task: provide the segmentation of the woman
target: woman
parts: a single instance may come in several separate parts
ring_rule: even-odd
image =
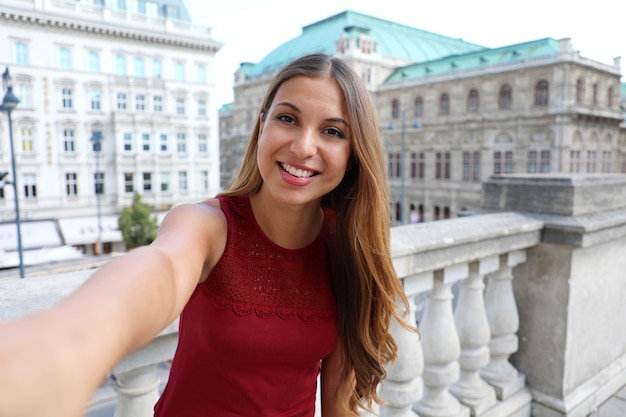
[[[146,343],[180,314],[179,346],[173,361],[168,384],[155,409],[155,416],[313,416],[317,375],[321,371],[322,417],[356,416],[358,407],[368,408],[378,399],[375,389],[385,374],[384,365],[395,358],[396,346],[388,328],[393,317],[408,327],[396,311],[398,299],[406,305],[403,289],[392,268],[389,245],[389,201],[381,141],[370,96],[358,76],[341,60],[317,53],[294,60],[277,74],[266,94],[239,174],[227,191],[212,200],[175,207],[165,218],[155,241],[107,264],[71,296],[53,308],[0,327],[0,333],[9,337],[0,340],[0,416],[60,416],[76,415],[87,402],[105,374],[122,357]]]

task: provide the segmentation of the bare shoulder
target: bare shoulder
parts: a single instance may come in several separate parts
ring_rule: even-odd
[[[199,202],[181,204],[171,209],[162,221],[156,241],[154,242],[157,246],[176,247],[175,252],[185,251],[187,256],[194,255],[198,260],[202,260],[203,267],[201,280],[210,272],[222,255],[226,244],[227,230],[227,223],[218,199],[214,198]]]

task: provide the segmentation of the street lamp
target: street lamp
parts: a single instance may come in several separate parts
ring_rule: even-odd
[[[96,166],[96,170],[94,178],[97,207],[97,231],[98,235],[95,249],[99,257],[102,253],[102,242],[101,197],[103,189],[103,184],[102,182],[104,178],[100,171],[100,156],[102,148],[102,142],[103,138],[102,133],[99,129],[94,129],[90,140],[93,144],[93,151],[95,152]]]
[[[406,189],[406,155],[407,151],[406,140],[406,111],[416,111],[413,107],[402,110],[401,115],[401,141],[400,162],[401,188],[400,209],[400,223],[403,225],[408,223],[407,214]],[[416,120],[411,127],[417,130],[420,126]],[[393,123],[389,125],[389,130],[395,130]]]
[[[17,232],[17,239],[18,249],[20,278],[24,278],[24,270],[23,255],[21,233],[21,226],[19,204],[15,156],[12,130],[12,119],[11,114],[18,104],[19,100],[13,93],[13,86],[8,67],[6,67],[2,77],[3,85],[3,89],[7,89],[1,105],[0,103],[0,112],[7,113],[8,121],[9,134],[12,168],[12,174],[13,178],[11,182],[13,186],[16,224]]]

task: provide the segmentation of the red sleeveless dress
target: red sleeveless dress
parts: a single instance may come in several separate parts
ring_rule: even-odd
[[[316,386],[321,360],[333,350],[337,342],[336,302],[332,289],[326,241],[333,234],[334,218],[332,211],[325,210],[325,226],[314,242],[302,249],[290,250],[276,245],[265,236],[256,222],[247,196],[237,197],[219,196],[221,207],[227,219],[228,229],[227,243],[223,255],[207,279],[196,288],[180,317],[179,340],[166,387],[155,407],[156,417],[314,417]]]

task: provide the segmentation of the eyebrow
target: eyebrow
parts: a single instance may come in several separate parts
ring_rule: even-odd
[[[289,102],[280,102],[276,103],[276,107],[281,105],[286,106],[299,113],[303,112],[299,108],[293,104]],[[338,117],[332,117],[334,118],[329,118],[324,120],[330,122],[335,122],[344,124],[348,127],[350,126],[348,122],[342,118]]]

